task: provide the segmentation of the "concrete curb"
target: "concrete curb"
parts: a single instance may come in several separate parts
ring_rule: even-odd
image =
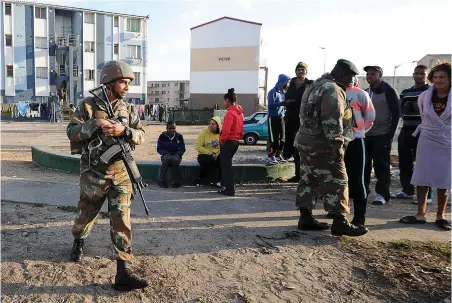
[[[294,163],[287,163],[270,166],[263,164],[237,164],[233,166],[234,178],[235,182],[266,181],[274,180],[279,178],[290,177],[294,175]],[[79,166],[80,156],[72,155],[66,153],[49,151],[44,147],[32,146],[32,161],[41,166],[58,170],[77,173],[80,171]],[[158,181],[160,162],[154,161],[137,161],[137,165],[144,180],[151,181]],[[181,172],[184,183],[189,183],[196,179],[199,174],[199,167],[198,163],[190,162],[182,162],[181,166]]]

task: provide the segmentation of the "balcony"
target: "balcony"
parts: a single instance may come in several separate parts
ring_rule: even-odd
[[[78,35],[68,34],[56,34],[54,35],[55,41],[55,43],[57,47],[68,47],[70,46],[79,47],[79,39]]]

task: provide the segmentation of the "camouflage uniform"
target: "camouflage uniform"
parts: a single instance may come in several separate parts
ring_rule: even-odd
[[[108,208],[110,216],[111,232],[111,237],[114,247],[119,259],[126,261],[132,259],[131,238],[130,205],[132,190],[132,184],[122,160],[114,160],[113,163],[103,164],[99,159],[103,152],[107,149],[109,137],[105,137],[100,129],[96,128],[96,119],[108,119],[108,115],[104,106],[101,102],[93,97],[88,97],[81,102],[72,117],[67,127],[67,136],[71,141],[71,154],[81,154],[80,167],[80,199],[78,203],[78,210],[72,230],[73,235],[75,239],[82,239],[87,237],[106,198],[108,199]],[[135,106],[122,100],[118,100],[112,105],[115,116],[122,119],[123,125],[130,127],[131,135],[128,139],[132,147],[144,143],[144,131]]]
[[[352,138],[352,113],[347,101],[344,88],[334,81],[330,74],[325,74],[306,89],[301,102],[300,117],[300,128],[297,134],[294,145],[299,149],[301,177],[297,191],[296,206],[301,209],[314,209],[316,199],[320,199],[324,204],[325,210],[330,211],[335,215],[344,215],[349,213],[348,188],[348,180],[344,161],[345,147]]]

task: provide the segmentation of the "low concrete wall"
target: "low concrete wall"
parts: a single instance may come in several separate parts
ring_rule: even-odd
[[[234,178],[235,182],[266,181],[274,180],[283,177],[292,177],[294,174],[294,163],[286,163],[277,165],[269,166],[262,164],[239,164],[233,165]],[[58,170],[78,173],[80,171],[79,166],[80,156],[76,156],[66,153],[49,151],[44,147],[32,146],[32,161],[41,166]],[[137,165],[144,180],[149,181],[158,181],[160,162],[152,161],[137,161]],[[199,173],[199,167],[198,163],[192,162],[182,162],[181,167],[181,172],[184,184],[190,183],[195,180]]]

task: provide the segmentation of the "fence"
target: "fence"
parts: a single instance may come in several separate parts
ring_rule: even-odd
[[[185,109],[183,110],[171,110],[169,114],[169,120],[175,121],[176,123],[182,125],[204,125],[208,123],[210,119],[214,116],[214,110],[207,110]]]

